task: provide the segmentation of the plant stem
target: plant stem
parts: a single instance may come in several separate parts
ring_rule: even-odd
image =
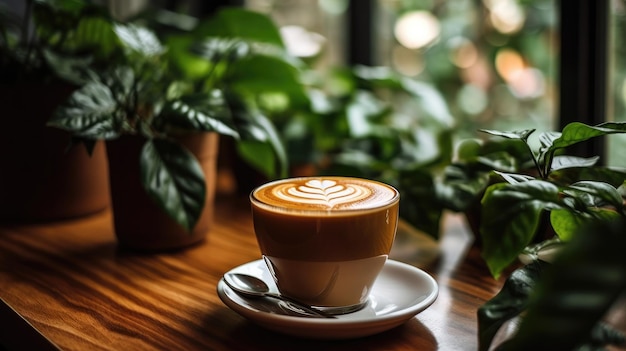
[[[550,152],[547,152],[545,155],[544,160],[543,171],[545,175],[545,178],[542,177],[542,179],[544,179],[548,177],[550,171],[551,165],[553,159],[554,153],[554,151]]]
[[[541,179],[544,180],[545,180],[544,174],[548,174],[543,172],[545,171],[540,166],[535,155],[532,150],[527,140],[525,139],[523,139],[524,143],[525,143],[530,154],[536,169],[537,169],[538,172]]]

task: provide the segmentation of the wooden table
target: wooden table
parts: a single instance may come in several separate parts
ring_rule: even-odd
[[[399,239],[391,258],[419,266],[436,279],[440,289],[438,298],[432,306],[401,326],[380,334],[353,340],[327,341],[299,339],[268,331],[251,323],[225,306],[217,296],[216,285],[225,271],[261,257],[253,232],[247,198],[231,197],[218,197],[214,225],[206,242],[180,252],[154,255],[136,254],[119,251],[112,231],[111,214],[107,211],[83,219],[52,224],[6,227],[0,228],[0,344],[9,350],[305,350],[474,350],[478,347],[476,309],[500,289],[502,281],[494,281],[489,275],[461,218],[453,216],[446,220],[445,232],[438,246],[440,253],[437,260],[425,264],[417,249]]]

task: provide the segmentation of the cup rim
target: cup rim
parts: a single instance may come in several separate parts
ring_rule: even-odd
[[[400,198],[400,193],[394,186],[380,181],[366,178],[347,176],[323,175],[319,176],[307,176],[283,178],[271,181],[258,186],[251,191],[249,195],[250,202],[258,207],[266,209],[273,212],[280,212],[284,214],[312,215],[339,216],[350,214],[363,213],[369,213],[391,207],[398,203]],[[304,179],[353,179],[361,181],[372,182],[388,188],[394,192],[393,197],[381,205],[371,207],[359,208],[343,208],[330,210],[312,209],[295,209],[267,203],[257,198],[254,194],[260,189],[271,186],[278,183],[303,180]]]

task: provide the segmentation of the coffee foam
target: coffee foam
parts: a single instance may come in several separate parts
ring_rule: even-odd
[[[377,208],[393,203],[398,197],[397,191],[392,187],[379,182],[357,178],[341,177],[316,177],[314,178],[297,178],[275,181],[262,186],[253,192],[252,198],[264,204],[286,210],[318,211],[355,210],[363,210]]]

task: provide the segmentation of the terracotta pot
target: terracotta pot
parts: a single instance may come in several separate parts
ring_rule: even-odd
[[[0,136],[0,223],[31,222],[53,221],[87,215],[106,209],[109,204],[109,196],[106,154],[103,142],[99,142],[90,158],[83,145],[76,145],[68,150],[68,146],[71,138],[68,133],[45,125],[57,106],[68,97],[74,88],[64,84],[20,84],[22,85],[0,86],[0,93],[3,97]]]
[[[215,191],[218,145],[218,135],[214,133],[194,133],[181,138],[180,142],[197,157],[202,167],[206,180],[206,196],[203,211],[196,225],[190,233],[167,215],[148,195],[143,188],[140,181],[139,153],[146,139],[133,136],[125,136],[116,140],[107,142],[107,152],[109,160],[109,170],[114,226],[116,236],[120,247],[133,250],[154,252],[180,249],[201,242],[205,239],[213,220],[213,210]]]

